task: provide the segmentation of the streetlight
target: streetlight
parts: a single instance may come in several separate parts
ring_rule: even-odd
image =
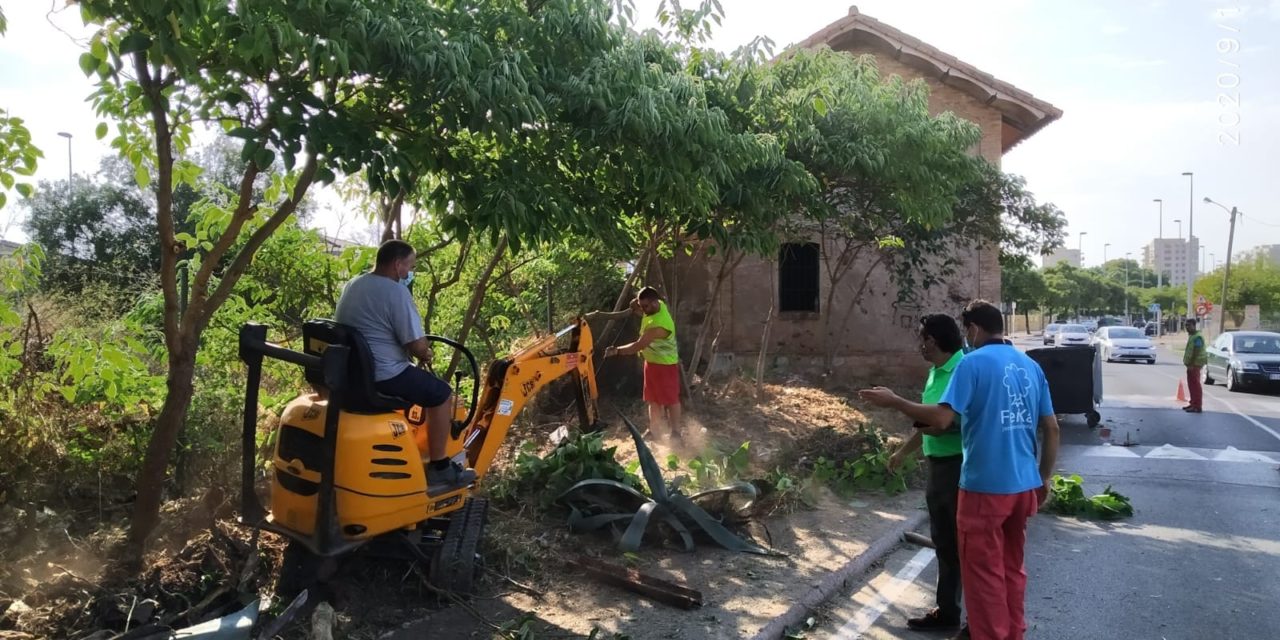
[[[1194,177],[1193,172],[1188,171],[1181,174],[1189,178],[1189,207],[1188,230],[1188,241],[1186,247],[1185,256],[1189,264],[1197,258],[1191,250],[1191,240],[1194,236]],[[1192,308],[1192,291],[1194,278],[1192,274],[1196,273],[1197,269],[1188,264],[1188,276],[1186,286],[1186,302],[1189,313]]]
[[[1082,246],[1083,236],[1087,235],[1088,231],[1082,231],[1078,233],[1078,252],[1081,265],[1083,267],[1083,259]]]
[[[68,151],[68,206],[71,202],[73,174],[72,157],[72,134],[68,132],[58,132],[57,135],[67,139]]]
[[[1129,294],[1128,290],[1129,282],[1129,258],[1132,253],[1126,253],[1124,262],[1125,266],[1125,281],[1123,290],[1124,300],[1124,309],[1126,325],[1130,324],[1131,320],[1129,310]]]
[[[1163,220],[1163,199],[1156,198],[1152,200],[1158,204],[1158,239],[1153,249],[1152,261],[1158,273],[1158,279],[1157,288],[1162,288],[1162,271],[1158,257],[1160,253],[1160,242],[1163,238],[1162,226]]]
[[[1111,245],[1111,243],[1104,243],[1104,256],[1102,264],[1104,268],[1107,262],[1107,250]]]
[[[1182,237],[1181,234],[1181,219],[1175,219],[1174,221],[1178,226],[1178,233],[1177,237],[1180,241]]]
[[[1229,210],[1230,218],[1230,228],[1223,280],[1220,315],[1219,318],[1219,327],[1218,331],[1219,335],[1224,331],[1227,288],[1228,281],[1230,273],[1231,255],[1234,235],[1234,228],[1238,209],[1234,206]],[[1225,206],[1205,196],[1204,202],[1216,205],[1225,210],[1228,210]]]

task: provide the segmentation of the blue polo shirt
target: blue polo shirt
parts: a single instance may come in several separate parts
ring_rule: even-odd
[[[960,487],[968,491],[995,494],[1013,494],[1042,487],[1037,458],[1037,430],[1039,417],[1054,415],[1047,381],[1039,365],[1014,347],[1004,344],[990,344],[968,354],[956,365],[950,384],[939,403],[950,406],[961,418],[961,437],[963,456]]]

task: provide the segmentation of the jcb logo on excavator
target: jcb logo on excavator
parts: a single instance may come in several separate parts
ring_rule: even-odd
[[[537,371],[531,379],[523,383],[522,384],[522,390],[524,397],[528,397],[532,392],[542,377],[542,371]]]
[[[578,366],[579,360],[579,354],[575,353],[570,353],[565,356],[565,369],[570,370],[574,369]]]
[[[393,438],[399,438],[407,432],[407,427],[405,423],[396,421],[392,421],[389,423]]]

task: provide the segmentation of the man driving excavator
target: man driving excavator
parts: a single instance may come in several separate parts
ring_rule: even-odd
[[[428,443],[427,486],[430,495],[447,493],[475,483],[476,473],[449,459],[446,453],[452,418],[450,400],[453,394],[448,384],[425,369],[413,366],[411,357],[424,364],[430,361],[432,353],[408,285],[412,282],[417,253],[411,245],[401,240],[388,240],[379,247],[374,270],[358,276],[346,284],[335,309],[335,320],[360,332],[369,346],[373,360],[375,386],[379,392],[401,398],[425,409],[428,425]]]

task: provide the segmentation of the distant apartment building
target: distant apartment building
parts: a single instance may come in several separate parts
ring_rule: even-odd
[[[8,240],[0,239],[0,257],[11,255],[17,251],[22,245]]]
[[[1241,258],[1246,261],[1255,260],[1261,258],[1269,262],[1274,265],[1280,266],[1280,244],[1274,244],[1270,245],[1262,245],[1249,250],[1242,253]]]
[[[1065,262],[1074,267],[1081,268],[1081,251],[1078,249],[1073,249],[1059,248],[1052,253],[1042,256],[1042,268],[1049,268]]]
[[[1189,239],[1171,238],[1153,239],[1143,250],[1143,267],[1164,274],[1166,285],[1184,285],[1199,274],[1199,249],[1198,238],[1193,237]]]

